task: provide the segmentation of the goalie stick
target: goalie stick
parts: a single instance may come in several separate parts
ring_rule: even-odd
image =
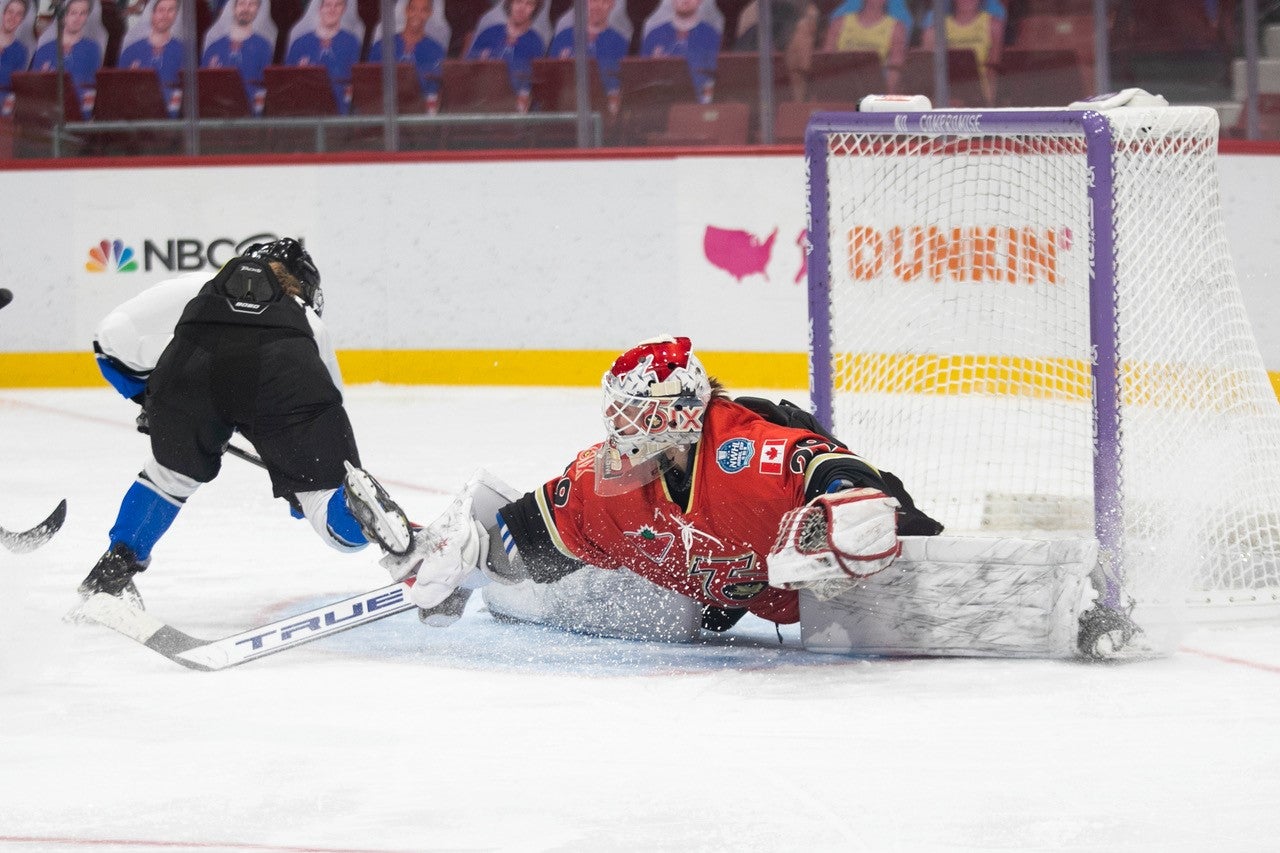
[[[26,553],[34,550],[49,540],[63,525],[66,515],[66,502],[64,498],[51,514],[43,521],[34,527],[24,531],[13,532],[0,528],[0,542],[10,551],[16,553]]]
[[[79,613],[146,646],[178,664],[201,671],[223,670],[415,608],[407,593],[414,580],[410,579],[353,596],[216,640],[196,638],[168,625],[151,614],[133,607],[120,598],[103,593],[90,596],[80,608]]]

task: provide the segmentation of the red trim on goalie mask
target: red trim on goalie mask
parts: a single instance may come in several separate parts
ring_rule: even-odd
[[[670,341],[647,342],[638,345],[620,355],[611,366],[611,373],[615,376],[622,377],[635,368],[647,357],[652,357],[651,367],[657,376],[658,381],[665,381],[675,368],[687,368],[689,356],[691,352],[691,340],[687,337],[677,337]]]

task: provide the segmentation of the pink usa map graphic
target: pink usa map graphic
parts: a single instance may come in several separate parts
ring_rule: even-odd
[[[739,282],[748,276],[759,275],[768,280],[767,268],[772,259],[776,239],[780,230],[776,227],[765,238],[742,229],[728,229],[708,224],[704,232],[703,243],[704,256],[710,264],[732,276]],[[807,256],[804,250],[807,236],[806,230],[802,229],[794,241],[798,249],[797,269],[792,282],[798,284],[805,280],[807,273]]]

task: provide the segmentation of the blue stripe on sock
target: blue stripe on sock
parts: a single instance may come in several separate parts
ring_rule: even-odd
[[[348,507],[345,496],[345,486],[339,488],[329,500],[326,511],[326,520],[329,531],[339,540],[354,547],[360,545],[367,544],[369,540],[364,534],[358,522]]]
[[[181,508],[181,504],[160,492],[149,482],[139,480],[132,485],[124,497],[115,523],[110,532],[110,541],[112,545],[122,541],[132,549],[140,561],[147,561],[153,547],[169,528]]]

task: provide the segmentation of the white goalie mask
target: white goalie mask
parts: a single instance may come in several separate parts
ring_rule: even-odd
[[[706,407],[711,397],[711,383],[706,371],[691,350],[690,339],[683,337],[662,336],[641,343],[621,355],[603,377],[603,416],[607,439],[596,452],[596,491],[601,494],[614,494],[627,491],[650,481],[661,473],[664,454],[673,448],[692,445],[700,439]]]

